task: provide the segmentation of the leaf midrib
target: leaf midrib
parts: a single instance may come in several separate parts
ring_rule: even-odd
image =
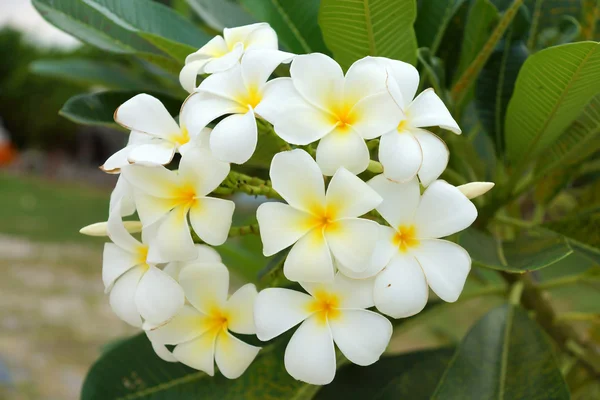
[[[296,26],[296,25],[291,19],[289,15],[283,8],[278,0],[271,0],[271,2],[277,11],[281,16],[288,26],[290,30],[294,36],[298,41],[302,48],[308,53],[312,52],[312,49],[304,39],[302,35]]]
[[[369,0],[363,0],[363,6],[365,14],[365,21],[367,33],[369,44],[369,49],[370,55],[375,56],[377,55],[373,29],[371,18],[371,13]]]

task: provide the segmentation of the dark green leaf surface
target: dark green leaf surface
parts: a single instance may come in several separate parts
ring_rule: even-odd
[[[98,93],[77,95],[69,99],[60,111],[60,114],[66,118],[75,122],[86,125],[100,125],[104,126],[117,127],[113,117],[115,110],[122,104],[139,93],[139,91],[107,91]],[[162,93],[158,93],[146,92],[160,99],[168,110],[174,116],[178,115],[181,105],[181,101],[168,96]]]
[[[317,18],[319,10],[319,0],[240,0],[240,2],[250,14],[260,21],[268,22],[277,33],[280,41],[289,51],[297,53],[306,53],[317,52],[328,53],[319,28]]]
[[[348,400],[366,400],[409,399],[414,400],[429,399],[441,377],[454,351],[453,349],[434,349],[381,358],[376,364],[368,367],[362,367],[355,365],[346,365],[339,370],[333,383],[322,388],[317,394],[315,400],[341,399]]]
[[[445,32],[448,25],[459,9],[465,2],[465,0],[420,0],[417,18],[414,27],[419,47],[426,47],[430,48],[432,55],[436,54]]]
[[[458,243],[468,251],[475,266],[515,273],[523,273],[547,267],[571,254],[572,250],[565,238],[560,235],[543,230],[530,230],[524,233],[513,241],[499,241],[488,234],[472,228],[459,234]]]
[[[417,43],[413,26],[416,16],[416,0],[322,0],[319,15],[319,21],[327,47],[332,51],[336,60],[346,69],[355,61],[366,56],[381,56],[399,60],[415,65],[417,56]]]
[[[503,305],[491,311],[479,321],[475,325],[462,341],[447,368],[431,399],[469,399],[484,400],[489,399],[512,400],[555,400],[570,399],[568,388],[557,365],[550,343],[542,329],[528,317],[527,313],[519,307],[508,305]]]
[[[227,27],[228,28],[251,24],[257,21],[252,17],[236,2],[232,0],[186,0],[190,6],[202,19],[208,25],[215,30],[220,31]]]
[[[600,263],[600,205],[587,211],[577,213],[560,220],[549,222],[543,225],[546,228],[565,236],[570,244],[578,253],[582,253],[586,256]]]
[[[145,334],[140,334],[126,341],[116,344],[103,354],[90,370],[85,380],[81,396],[82,400],[132,399],[199,400],[233,400],[246,399],[251,400],[310,399],[318,387],[305,384],[290,377],[283,367],[283,358],[286,341],[282,340],[276,344],[263,348],[256,359],[242,376],[235,380],[226,379],[218,372],[212,377],[178,363],[166,363],[155,355]]]
[[[506,117],[505,135],[508,155],[513,161],[520,162],[526,157],[531,157],[554,143],[564,131],[578,116],[589,101],[600,92],[600,44],[593,42],[579,42],[545,49],[528,58],[519,74],[513,96],[509,104]]]

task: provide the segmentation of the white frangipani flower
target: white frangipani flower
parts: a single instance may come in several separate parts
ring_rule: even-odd
[[[375,278],[374,291],[374,299],[377,309],[383,313],[395,318],[408,317],[421,311],[427,303],[428,295],[428,285],[443,301],[455,302],[461,293],[471,266],[470,256],[462,247],[452,242],[440,239],[465,229],[473,223],[477,216],[477,210],[471,201],[455,187],[441,180],[434,181],[421,196],[419,184],[416,178],[404,183],[396,183],[389,180],[382,175],[378,175],[368,182],[384,199],[377,209],[382,216],[393,228],[389,232],[386,247],[393,246],[396,251],[390,262]]]
[[[86,226],[80,229],[80,233],[88,236],[99,237],[104,237],[108,236],[108,222],[98,222]],[[126,230],[130,233],[138,233],[142,231],[142,223],[139,221],[123,221],[123,225]]]
[[[437,136],[422,128],[436,125],[460,135],[461,130],[442,101],[432,89],[426,89],[414,98],[419,84],[419,73],[412,65],[400,61],[383,58],[376,58],[381,64],[386,67],[389,78],[387,82],[390,93],[400,109],[401,118],[399,123],[392,129],[385,132],[381,137],[379,147],[379,160],[384,168],[384,175],[389,179],[399,182],[405,182],[417,175],[425,187],[438,178],[447,166],[449,154],[446,144]]]
[[[262,111],[262,101],[268,87],[267,80],[279,64],[292,58],[294,54],[273,50],[249,50],[242,58],[241,63],[234,66],[227,71],[213,74],[204,80],[198,88],[198,92],[190,96],[187,102],[187,107],[192,108],[196,119],[205,125],[224,115],[231,114],[218,123],[210,135],[210,149],[216,157],[224,161],[239,164],[245,163],[254,153],[257,143],[257,133],[256,114],[260,115]]]
[[[162,260],[156,255],[155,246],[154,227],[150,227],[142,231],[142,242],[137,241],[125,228],[119,212],[116,208],[110,215],[107,225],[107,232],[113,243],[106,243],[104,248],[102,276],[106,292],[110,294],[110,305],[119,318],[132,325],[138,327],[142,326],[142,319],[147,323],[154,325],[159,325],[167,321],[177,313],[184,304],[184,297],[183,290],[175,280],[155,265]]]
[[[375,208],[381,201],[381,197],[364,182],[344,168],[340,168],[331,180],[326,194],[322,175],[318,166],[309,154],[302,150],[298,149],[275,154],[271,164],[270,173],[273,187],[289,204],[271,202],[261,204],[257,211],[264,256],[270,256],[294,244],[284,263],[284,274],[290,281],[321,282],[334,280],[334,270],[332,255],[336,262],[352,270],[361,271],[367,268],[376,245],[380,226],[373,221],[357,218]]]
[[[277,50],[278,46],[278,41],[276,33],[267,23],[258,23],[249,25],[232,28],[225,28],[223,32],[223,36],[217,35],[196,52],[191,54],[186,58],[185,65],[180,74],[179,79],[181,84],[184,89],[191,93],[197,88],[196,81],[198,75],[207,73],[209,74],[226,71],[236,65],[244,52],[253,49],[266,49]]]
[[[334,342],[347,359],[356,364],[363,366],[371,365],[377,361],[386,348],[392,335],[392,326],[388,319],[378,314],[365,309],[373,306],[373,280],[352,280],[338,273],[333,282],[317,284],[300,283],[310,295],[293,290],[278,288],[269,288],[261,291],[256,298],[254,313],[257,335],[260,340],[267,341],[281,334],[302,322],[292,337],[286,348],[284,359],[286,371],[294,378],[311,384],[322,385],[330,383],[334,378],[336,370],[336,359]]]
[[[124,177],[120,175],[110,197],[109,208],[109,214],[118,203],[120,206],[120,212],[122,217],[132,215],[136,211],[135,206],[134,193],[134,189]]]
[[[229,164],[220,162],[213,157],[208,150],[201,148],[191,148],[181,159],[178,171],[171,171],[162,166],[147,166],[131,165],[123,168],[123,176],[136,188],[135,201],[137,210],[144,227],[157,223],[157,244],[161,257],[170,261],[180,261],[193,259],[197,256],[187,219],[188,213],[191,225],[198,236],[205,242],[211,245],[222,245],[227,238],[235,205],[232,201],[206,196],[219,186],[229,173]]]
[[[277,134],[287,142],[297,145],[306,145],[320,139],[317,149],[316,159],[324,174],[331,177],[341,166],[355,174],[361,173],[367,168],[370,158],[365,139],[374,139],[396,127],[400,119],[398,108],[390,95],[386,85],[387,73],[380,63],[369,57],[357,61],[348,70],[345,76],[340,66],[331,58],[322,54],[315,53],[295,57],[291,65],[290,72],[291,78],[279,78],[272,81],[269,85],[268,108],[266,105],[261,116],[273,124]]]
[[[241,334],[254,334],[256,330],[254,322],[254,304],[257,292],[253,284],[244,285],[228,299],[229,275],[227,268],[222,264],[214,262],[204,262],[202,263],[189,263],[180,271],[180,282],[188,302],[174,318],[160,327],[147,331],[148,336],[159,350],[159,356],[165,356],[162,345],[176,345],[172,354],[173,358],[193,368],[203,371],[213,377],[215,361],[222,375],[232,380],[242,375],[257,355],[260,348],[247,344],[230,334],[229,331]]]
[[[199,125],[200,121],[195,114],[193,109],[186,107],[185,101],[181,108],[179,125],[160,101],[154,97],[147,94],[139,94],[121,105],[115,112],[115,121],[120,125],[132,131],[127,146],[112,155],[104,164],[101,169],[109,173],[118,173],[122,167],[132,163],[136,163],[148,165],[165,165],[171,162],[173,155],[177,152],[184,154],[186,150],[192,146],[201,146],[201,139],[209,134],[211,130],[203,131],[205,125]]]
[[[179,276],[182,269],[191,264],[216,263],[222,263],[221,257],[216,250],[209,246],[201,244],[194,244],[197,253],[196,257],[187,261],[170,261],[163,269],[163,271],[168,274],[176,280],[179,281]]]

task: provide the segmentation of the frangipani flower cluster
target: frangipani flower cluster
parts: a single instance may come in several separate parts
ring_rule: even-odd
[[[335,345],[350,362],[367,366],[379,360],[392,336],[393,324],[385,317],[406,318],[424,309],[431,289],[442,301],[457,301],[470,270],[471,260],[465,249],[443,238],[469,227],[478,215],[470,199],[486,192],[494,184],[481,182],[455,187],[439,179],[449,160],[448,149],[439,137],[422,128],[436,126],[458,133],[462,132],[440,99],[430,88],[416,95],[419,79],[417,69],[401,61],[369,56],[356,61],[345,73],[333,59],[323,54],[297,55],[279,51],[275,31],[268,24],[260,23],[226,30],[187,58],[179,79],[189,93],[176,120],[157,98],[141,93],[118,107],[114,120],[131,131],[127,145],[108,159],[101,168],[106,172],[120,175],[111,198],[108,221],[87,226],[81,233],[111,238],[104,251],[103,278],[113,311],[125,322],[144,329],[158,356],[168,362],[180,362],[214,376],[216,366],[229,379],[240,377],[261,351],[231,334],[256,335],[262,342],[271,340],[299,324],[287,346],[283,363],[292,377],[315,385],[333,381],[336,369]],[[264,257],[286,251],[282,274],[291,282],[297,282],[304,291],[272,286],[258,292],[253,284],[246,284],[229,296],[229,271],[213,247],[225,244],[232,230],[236,203],[225,197],[238,191],[276,198],[259,205],[255,215],[262,244]],[[231,168],[251,160],[261,140],[272,140],[275,134],[287,145],[269,156],[269,169],[260,177],[247,177]],[[383,173],[365,181],[362,174],[374,162],[370,153],[377,154]],[[123,221],[123,217],[137,213],[140,221]]]

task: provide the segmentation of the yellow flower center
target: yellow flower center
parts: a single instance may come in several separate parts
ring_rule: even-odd
[[[316,314],[318,321],[322,324],[326,324],[328,320],[331,320],[339,317],[340,313],[339,309],[340,303],[339,297],[335,294],[327,292],[323,290],[317,290],[314,295],[314,300],[311,301],[308,306],[308,311]]]
[[[394,237],[393,242],[402,252],[406,252],[409,248],[418,246],[419,242],[416,236],[416,229],[414,225],[408,226],[400,226],[397,231],[396,235]]]
[[[173,197],[177,200],[177,204],[187,204],[192,203],[196,201],[196,193],[194,187],[190,184],[184,184],[176,189]]]
[[[149,268],[146,263],[148,252],[148,246],[146,245],[141,245],[137,248],[137,252],[136,263],[139,265],[145,265]]]
[[[246,92],[238,96],[236,100],[242,105],[251,107],[254,109],[262,100],[262,94],[258,87],[254,86],[248,87]]]
[[[408,121],[409,120],[405,119],[401,121],[400,121],[397,127],[397,129],[398,133],[403,133],[407,127]]]
[[[226,331],[228,329],[229,317],[228,313],[221,309],[217,307],[213,307],[213,308],[208,316],[208,323],[211,327],[210,330],[222,330]]]
[[[356,122],[356,117],[355,113],[351,113],[352,105],[345,104],[340,107],[336,107],[332,108],[333,115],[331,117],[333,123],[337,125],[338,130],[345,132],[349,131],[351,126]]]
[[[170,135],[170,140],[180,146],[186,144],[190,141],[190,137],[188,129],[184,126],[182,126],[179,132],[174,133]]]

